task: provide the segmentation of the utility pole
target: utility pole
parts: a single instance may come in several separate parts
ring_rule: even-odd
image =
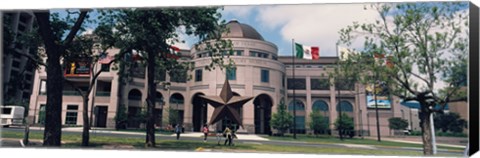
[[[293,75],[293,138],[296,139],[296,106],[295,89],[296,89],[295,84],[295,59],[296,57],[294,51],[295,53],[295,43],[293,38],[292,41],[292,57],[293,69],[292,67]]]

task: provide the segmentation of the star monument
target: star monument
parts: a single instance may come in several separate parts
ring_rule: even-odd
[[[241,120],[239,111],[237,111],[237,109],[243,106],[246,102],[250,101],[253,97],[248,97],[234,96],[231,89],[231,88],[227,78],[226,80],[221,91],[220,96],[199,96],[202,98],[208,103],[214,107],[215,108],[209,123],[207,124],[211,125],[221,120],[225,117],[229,118],[231,120],[235,123],[243,127],[242,120]]]

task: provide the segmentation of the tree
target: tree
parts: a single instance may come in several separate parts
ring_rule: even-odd
[[[405,130],[408,126],[408,121],[404,119],[397,117],[393,117],[388,119],[389,124],[389,128],[395,130]]]
[[[127,125],[127,122],[128,118],[125,105],[121,104],[123,105],[119,105],[115,116],[114,119],[116,123],[115,122],[115,127],[117,130],[122,129],[126,129]]]
[[[408,3],[386,4],[374,4],[369,7],[377,10],[380,18],[373,23],[360,24],[356,22],[340,31],[340,42],[349,45],[358,37],[365,39],[362,53],[357,56],[362,59],[358,65],[368,72],[384,75],[391,94],[399,97],[405,101],[414,100],[420,102],[420,121],[422,129],[422,138],[424,146],[424,155],[433,155],[431,124],[429,117],[433,112],[442,112],[447,102],[456,101],[450,97],[459,89],[454,80],[442,79],[447,83],[448,91],[444,95],[440,95],[435,86],[440,79],[441,73],[450,70],[454,64],[460,61],[467,55],[468,47],[468,17],[462,10],[468,10],[468,3],[462,2],[449,2],[447,3]],[[374,54],[384,57],[378,59],[380,63],[388,62],[388,66],[378,66],[373,59]],[[441,105],[442,108],[432,108],[436,105]],[[364,80],[372,80],[365,77]]]
[[[270,123],[272,127],[273,128],[278,130],[280,136],[283,136],[286,131],[292,127],[293,121],[293,116],[288,112],[286,108],[287,108],[284,102],[284,100],[281,100],[277,107],[277,112],[273,114],[272,115],[272,119],[271,117]]]
[[[72,42],[81,28],[83,23],[88,16],[87,11],[85,10],[81,10],[77,18],[71,18],[64,20],[59,18],[58,14],[51,14],[50,11],[38,11],[34,13],[39,28],[38,31],[43,42],[47,58],[46,63],[47,81],[47,101],[45,122],[44,139],[43,146],[61,146],[61,119],[63,88],[64,78],[61,64],[60,63],[60,58],[66,53],[68,48],[72,46]]]
[[[174,126],[180,123],[179,115],[178,110],[174,109],[170,107],[166,110],[168,110],[168,123],[173,126]]]
[[[320,111],[319,110],[315,110],[310,113],[311,122],[310,123],[310,128],[314,130],[314,134],[316,135],[327,130],[328,128],[328,120],[323,116],[322,116]]]
[[[443,131],[441,132],[445,132],[449,131],[455,133],[459,133],[463,132],[463,129],[467,127],[467,121],[463,119],[460,118],[459,114],[451,112],[447,113],[440,113],[435,115],[434,120],[435,125],[436,129],[439,129]]]
[[[175,76],[179,73],[185,74],[188,70],[193,70],[193,64],[189,62],[178,60],[171,56],[175,56],[172,50],[172,45],[178,42],[182,42],[179,38],[179,31],[183,31],[188,35],[192,35],[198,37],[199,41],[195,48],[202,51],[204,50],[212,52],[212,61],[210,65],[205,68],[209,69],[219,65],[221,69],[225,63],[223,59],[224,55],[224,51],[231,47],[231,42],[220,39],[221,35],[225,30],[225,26],[224,21],[218,22],[221,16],[217,8],[164,8],[151,10],[141,9],[133,9],[115,10],[103,11],[101,19],[105,19],[105,23],[99,24],[104,26],[113,25],[116,31],[113,37],[117,47],[123,49],[138,52],[141,57],[140,61],[146,65],[147,75],[147,100],[146,147],[155,147],[155,137],[154,133],[155,113],[154,107],[156,90],[157,84],[160,83],[158,75],[168,72],[170,76]],[[126,68],[131,68],[128,62]]]
[[[336,130],[338,130],[340,136],[348,136],[353,137],[354,135],[353,131],[354,129],[353,118],[348,116],[347,114],[343,113],[342,113],[340,117],[337,118],[335,122],[335,126]]]

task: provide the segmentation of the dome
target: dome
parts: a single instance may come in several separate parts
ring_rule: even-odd
[[[244,38],[260,40],[264,41],[264,38],[252,27],[248,25],[239,23],[237,20],[232,20],[228,22],[226,26],[229,30],[229,32],[227,33],[222,34],[222,37],[225,38]]]

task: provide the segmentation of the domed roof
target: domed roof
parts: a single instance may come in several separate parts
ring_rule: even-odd
[[[240,23],[236,20],[232,20],[228,22],[226,26],[229,30],[229,32],[227,33],[222,34],[222,37],[225,38],[246,38],[260,40],[264,41],[264,38],[252,27],[248,25]]]

